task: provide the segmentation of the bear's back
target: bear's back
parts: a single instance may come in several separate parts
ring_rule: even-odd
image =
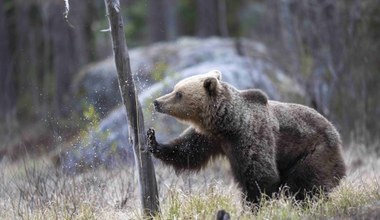
[[[324,132],[334,133],[339,136],[333,125],[323,116],[315,110],[309,107],[303,105],[290,103],[286,103],[274,101],[268,101],[268,107],[270,111],[277,120],[279,124],[279,132],[289,132],[294,134],[294,135],[298,134],[300,138],[304,138],[308,135]]]
[[[276,147],[278,156],[277,160],[280,169],[287,169],[289,161],[293,161],[300,157],[317,145],[324,144],[320,146],[326,146],[337,149],[337,151],[341,144],[339,135],[334,126],[324,117],[315,110],[306,106],[297,104],[285,103],[274,101],[269,101],[268,106],[271,113],[278,123],[277,132],[277,145]]]

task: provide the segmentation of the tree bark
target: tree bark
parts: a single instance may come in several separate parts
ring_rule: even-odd
[[[119,0],[105,0],[111,31],[116,65],[120,90],[123,102],[127,112],[127,117],[132,138],[136,165],[138,170],[138,175],[139,179],[142,204],[144,214],[148,217],[152,216],[159,212],[159,205],[157,185],[155,175],[154,167],[151,158],[151,156],[146,147],[146,136],[144,126],[144,120],[140,104],[138,100],[130,66],[130,60],[124,34],[124,27],[122,18],[120,14],[120,4]]]

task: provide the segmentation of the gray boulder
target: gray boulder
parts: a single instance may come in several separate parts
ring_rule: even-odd
[[[138,48],[130,50],[131,69],[134,74],[137,88],[140,93],[158,81],[169,78],[175,80],[191,75],[206,72],[212,69],[220,69],[224,75],[224,79],[228,81],[242,89],[255,87],[263,89],[272,99],[290,100],[295,99],[302,99],[304,95],[303,89],[279,69],[274,62],[270,59],[265,46],[260,43],[243,39],[239,43],[243,49],[244,56],[240,55],[237,48],[237,44],[234,39],[214,38],[203,39],[191,38],[181,38],[174,42],[158,43],[151,46]],[[103,117],[116,106],[121,103],[117,79],[116,69],[113,56],[103,61],[88,66],[83,69],[74,80],[72,86],[72,93],[75,98],[73,102],[77,104],[78,109],[85,104],[92,104]]]

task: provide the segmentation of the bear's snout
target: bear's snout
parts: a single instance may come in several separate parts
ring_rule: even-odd
[[[155,110],[159,112],[161,111],[161,107],[160,103],[156,100],[154,100],[153,103]]]

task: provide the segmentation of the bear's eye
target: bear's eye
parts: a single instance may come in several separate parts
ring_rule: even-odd
[[[175,97],[176,95],[176,99],[181,99],[182,97],[182,93],[180,92],[176,92]]]

